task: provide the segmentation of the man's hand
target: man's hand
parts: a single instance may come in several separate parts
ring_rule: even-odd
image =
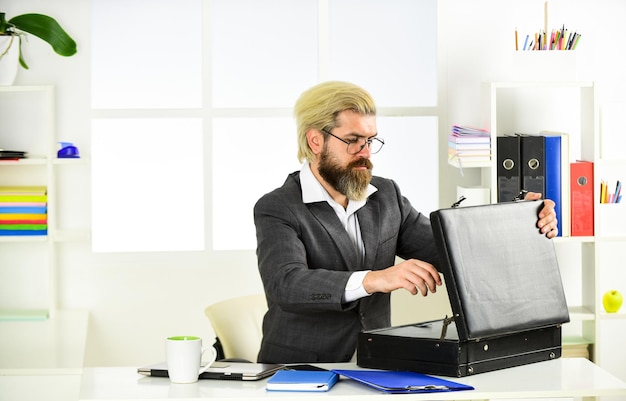
[[[537,225],[540,229],[542,233],[546,234],[547,238],[552,238],[556,237],[558,233],[556,213],[554,209],[555,205],[555,202],[549,199],[543,200],[543,207],[538,215],[539,219]],[[540,193],[528,192],[524,199],[527,200],[536,200],[541,199],[542,194]]]
[[[425,297],[429,292],[436,293],[436,286],[441,286],[442,282],[438,272],[434,266],[426,262],[415,259],[411,259],[387,268],[383,270],[371,271],[367,273],[363,281],[364,289],[370,294],[377,292],[388,293],[397,289],[404,288],[415,296],[419,291]]]

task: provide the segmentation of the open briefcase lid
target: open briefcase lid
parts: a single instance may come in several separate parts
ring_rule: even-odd
[[[445,279],[456,328],[460,340],[471,340],[561,324],[570,321],[554,245],[536,226],[539,210],[543,205],[543,201],[521,201],[478,206],[444,209],[432,212],[430,216],[432,228],[441,259],[439,268]]]

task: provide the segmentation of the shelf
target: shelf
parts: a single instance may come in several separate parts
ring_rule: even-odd
[[[16,320],[19,316],[20,307],[27,309],[31,307],[41,308],[53,315],[57,311],[58,293],[58,268],[53,239],[49,233],[54,229],[57,219],[57,178],[53,166],[53,158],[57,156],[53,148],[57,140],[55,116],[55,88],[51,85],[34,85],[30,86],[6,86],[0,88],[3,105],[0,109],[0,117],[6,129],[0,134],[0,141],[6,148],[27,151],[27,157],[22,159],[0,161],[0,185],[38,185],[47,187],[46,211],[47,235],[30,236],[26,235],[0,236],[0,244],[21,244],[13,247],[27,254],[24,261],[12,251],[0,253],[0,268],[4,268],[3,277],[9,278],[1,289],[11,295],[11,300],[0,306],[18,311],[13,313]],[[12,275],[6,270],[16,263],[33,269],[32,274],[26,273]],[[40,311],[32,315],[32,311],[26,311],[22,317],[41,316]],[[3,321],[0,331],[7,327]],[[26,320],[23,324],[33,324]],[[13,339],[5,341],[13,343]],[[37,339],[31,344],[37,344]],[[2,354],[4,360],[4,348]]]
[[[593,350],[593,360],[601,365],[608,360],[615,346],[610,342],[603,342],[606,336],[602,322],[612,321],[626,322],[626,312],[611,314],[605,313],[601,306],[602,288],[611,283],[618,287],[624,283],[622,269],[614,262],[624,259],[623,246],[626,241],[626,229],[622,228],[626,218],[626,207],[612,207],[599,204],[598,188],[601,179],[614,183],[619,179],[626,177],[626,159],[621,158],[619,151],[607,153],[610,158],[602,158],[601,148],[603,144],[600,120],[600,106],[596,95],[597,88],[594,82],[562,81],[529,82],[484,82],[481,88],[481,100],[482,108],[481,127],[491,133],[491,162],[458,165],[457,160],[449,161],[451,166],[466,168],[478,167],[480,171],[465,180],[464,185],[491,188],[491,203],[498,202],[498,155],[497,138],[518,133],[538,134],[544,131],[567,133],[569,148],[569,161],[586,160],[594,163],[593,175],[594,189],[594,236],[560,236],[553,240],[559,261],[564,287],[578,305],[569,306],[570,322],[567,326],[568,337],[563,339],[563,343],[571,346],[569,351],[582,351],[585,347]],[[569,197],[571,178],[567,173],[567,179],[562,182],[561,202],[563,209],[560,218],[565,227],[573,225],[570,217],[571,205]],[[621,136],[619,123],[613,134]],[[521,57],[535,59],[535,54]]]
[[[0,236],[0,243],[7,242],[45,242],[49,239],[47,235],[38,235],[36,236]]]
[[[552,240],[556,242],[557,243],[594,243],[596,239],[596,237],[590,236],[566,236],[564,237],[557,237]]]
[[[596,316],[592,311],[582,306],[573,306],[568,308],[569,309],[570,319],[572,321],[590,321],[595,320]]]
[[[491,161],[472,161],[463,161],[459,162],[458,158],[453,158],[455,159],[450,159],[448,160],[448,164],[457,168],[486,168],[491,167]]]
[[[42,92],[51,91],[53,87],[50,85],[28,85],[24,86],[16,85],[10,86],[0,86],[0,92],[6,92],[10,93],[19,92]]]
[[[563,336],[562,340],[562,344],[565,345],[589,345],[594,343],[590,340],[586,338],[579,336]]]
[[[67,230],[56,230],[52,235],[55,242],[70,242],[89,241],[91,238],[91,234],[90,230],[86,229],[71,229]]]
[[[86,158],[83,157],[79,158],[54,158],[52,162],[55,165],[85,165],[89,164],[89,160]]]
[[[36,321],[47,320],[49,317],[49,311],[45,309],[39,309],[17,310],[14,309],[10,310],[0,309],[0,322],[21,321]]]
[[[626,312],[610,313],[603,312],[601,313],[600,313],[598,318],[601,320],[622,320],[622,319],[626,320]]]

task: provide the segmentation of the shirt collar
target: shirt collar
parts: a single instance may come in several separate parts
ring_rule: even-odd
[[[322,185],[312,173],[310,165],[308,161],[305,161],[300,170],[300,178],[302,193],[302,197],[303,203],[310,203],[326,201],[332,204],[336,203]],[[355,210],[365,205],[367,198],[362,201],[357,201],[349,200],[348,206],[348,210],[352,209]],[[367,191],[367,197],[377,191],[377,188],[369,183]]]

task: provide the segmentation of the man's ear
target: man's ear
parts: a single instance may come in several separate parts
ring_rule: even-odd
[[[314,154],[320,154],[322,151],[324,143],[324,139],[323,134],[319,131],[315,129],[309,129],[306,133],[308,144],[310,148]]]

